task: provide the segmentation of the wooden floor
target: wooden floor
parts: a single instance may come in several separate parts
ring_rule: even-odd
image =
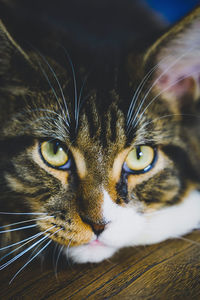
[[[66,264],[60,259],[57,276],[56,278],[53,264],[47,263],[39,261],[33,262],[9,285],[9,281],[25,261],[20,260],[12,265],[6,270],[1,271],[0,276],[1,276],[0,299],[32,299],[36,300],[41,299],[111,299],[154,299],[177,299],[200,299],[200,232],[196,231],[185,237],[194,241],[193,243],[185,240],[171,240],[160,244],[149,246],[125,249],[112,259],[99,264],[72,265]]]

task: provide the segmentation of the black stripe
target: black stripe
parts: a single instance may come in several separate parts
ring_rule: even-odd
[[[91,139],[95,137],[96,135],[97,129],[98,129],[96,125],[95,127],[95,123],[96,123],[94,119],[95,118],[93,108],[91,104],[89,103],[87,103],[86,110],[86,115],[87,117],[89,130],[89,134]]]
[[[123,199],[124,202],[127,203],[129,202],[128,197],[128,181],[127,183],[128,174],[125,172],[123,170],[120,178],[120,180],[116,185],[116,189],[117,193],[121,199]],[[119,198],[118,201],[119,203]]]
[[[106,137],[107,127],[107,123],[108,121],[107,116],[103,115],[102,119],[101,120],[101,127],[100,140],[103,147],[104,148],[106,148],[108,146],[108,142]]]
[[[112,108],[110,113],[111,115],[110,127],[111,133],[110,140],[111,142],[115,142],[116,140],[116,131],[117,117],[117,113],[115,108]]]

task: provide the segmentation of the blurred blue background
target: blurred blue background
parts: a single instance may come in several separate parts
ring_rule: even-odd
[[[169,23],[173,23],[177,21],[183,16],[187,14],[187,12],[191,11],[196,5],[200,4],[200,1],[194,0],[166,0],[161,1],[157,0],[144,0],[148,5],[166,19]]]

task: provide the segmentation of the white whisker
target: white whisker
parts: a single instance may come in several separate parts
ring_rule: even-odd
[[[181,237],[177,236],[176,238],[190,243],[195,245],[200,246],[200,243],[196,241],[183,237]]]
[[[43,245],[44,241],[36,247],[33,251],[29,257],[30,259],[32,257],[37,250],[41,245],[42,243]],[[52,234],[51,235],[51,236],[57,233],[59,231],[64,229],[61,229],[63,228],[59,229],[55,232]]]
[[[22,243],[30,240],[36,238],[42,234],[43,233],[38,233],[34,235],[23,240],[9,245],[4,247],[0,248],[0,251],[6,250],[7,249],[13,247]],[[24,246],[23,244],[22,246]],[[1,262],[1,258],[0,260]]]
[[[50,234],[49,232],[48,234],[43,237],[38,241],[36,242],[32,245],[28,247],[28,248],[21,252],[13,258],[11,259],[7,262],[0,266],[0,270],[2,270],[9,265],[15,261],[29,251],[34,247],[40,243],[44,240],[48,238]],[[19,247],[17,248],[19,248],[23,246],[25,245],[23,245]],[[25,243],[31,242],[29,241]],[[14,251],[10,252],[10,255],[12,252]],[[53,229],[55,227],[54,225]],[[0,262],[2,259],[1,257],[1,259]]]
[[[59,259],[64,247],[64,245],[62,245],[59,250],[58,255],[56,261],[55,267],[54,270],[56,278],[57,278],[57,277],[58,263]]]
[[[67,51],[64,47],[62,47],[64,50],[65,54],[66,54],[71,67],[73,79],[74,85],[74,94],[75,106],[74,104],[75,110],[74,114],[75,120],[76,124],[77,123],[77,119],[78,107],[78,101],[77,88],[76,77],[74,67],[71,59],[68,52]]]
[[[138,86],[131,101],[127,115],[127,127],[128,129],[131,121],[132,113],[134,109],[139,95],[145,84],[153,72],[156,68],[156,66],[153,67],[155,68],[153,68],[147,73]]]
[[[144,77],[138,86],[131,101],[127,115],[127,130],[129,130],[130,125],[132,122],[132,118],[133,118],[132,114],[138,99],[141,92],[143,88],[147,81],[155,70],[160,66],[162,62],[168,58],[169,57],[165,57],[157,64],[151,69],[149,71]]]
[[[9,283],[10,285],[12,282],[21,271],[35,258],[49,245],[52,241],[51,239],[50,241],[48,241],[46,245],[41,248],[35,255],[36,256],[34,256],[21,268],[17,271],[17,272],[12,278]]]
[[[32,228],[38,226],[37,224],[32,224],[34,225],[30,225],[17,228],[5,230],[0,231],[0,233],[12,232],[15,231],[27,229]]]
[[[40,117],[36,119],[33,121],[31,121],[31,124],[26,126],[26,127],[23,128],[23,130],[24,130],[32,126],[33,126],[33,124],[42,120],[51,120],[55,121],[56,124],[57,120],[57,119],[54,118],[49,116],[44,116],[46,117]],[[68,131],[66,127],[67,133]]]
[[[175,116],[190,117],[194,117],[198,119],[200,119],[200,116],[199,116],[192,114],[181,114],[183,113],[178,114],[172,113],[174,114],[167,114],[160,117],[154,119],[148,122],[146,122],[139,128],[142,129],[147,126],[151,124],[152,123],[156,122],[162,119],[171,117]]]
[[[32,224],[34,225],[30,225],[17,228],[5,230],[4,231],[0,231],[0,234],[8,232],[10,232],[22,230],[32,228],[38,226],[37,224]]]
[[[2,226],[0,226],[0,230],[2,228],[4,228],[20,224],[31,222],[39,220],[42,220],[47,219],[52,217],[54,216],[47,216],[45,217],[38,218],[22,221],[18,222],[9,224]]]
[[[140,104],[138,108],[133,117],[133,120],[131,122],[134,126],[134,123],[144,103],[149,94],[153,88],[164,75],[174,66],[183,58],[191,52],[194,48],[195,47],[191,47],[188,51],[183,54],[176,59],[163,71],[153,83],[147,91]]]
[[[55,258],[57,250],[57,249],[59,245],[58,243],[55,243],[52,257],[52,260],[54,268],[55,270]]]
[[[49,228],[43,232],[40,232],[33,236],[27,239],[29,240],[27,241],[22,245],[18,247],[6,254],[2,257],[0,258],[0,262],[1,261],[7,257],[8,256],[15,252],[26,245],[27,244],[38,237],[47,232],[47,231],[52,229],[56,227],[57,226],[54,226]],[[15,244],[17,244],[21,243],[19,242],[17,243]]]
[[[33,257],[24,264],[22,268],[20,268],[12,278],[9,283],[10,285],[12,282],[21,271],[32,261],[43,251],[44,251],[45,248],[47,248],[47,246],[53,241],[51,240],[49,241],[45,244],[46,245],[42,247]],[[64,230],[61,228],[59,229],[55,232],[49,236],[46,236],[46,238],[49,238],[61,230]],[[41,246],[41,243],[40,244]]]
[[[81,88],[79,94],[77,109],[76,122],[76,130],[78,129],[79,119],[80,110],[81,106],[81,100],[83,89],[87,80],[88,76],[86,76],[84,80]]]
[[[54,111],[47,109],[38,108],[36,109],[29,110],[26,112],[30,113],[36,111],[40,111],[50,113],[55,115],[62,119],[65,123],[66,121],[67,120],[63,118],[63,116],[55,111]],[[61,109],[63,114],[64,114],[63,111],[62,106]],[[70,125],[68,124],[67,124],[68,126]],[[55,120],[57,119],[52,119]],[[57,100],[58,102],[58,99]]]
[[[23,213],[19,212],[21,213],[17,212],[18,213],[10,212],[0,212],[0,215],[46,215],[49,213],[40,213],[42,212],[36,213],[33,212],[29,213],[25,213],[21,212]]]
[[[144,109],[134,126],[135,128],[139,122],[144,114],[145,112],[149,107],[159,96],[172,87],[182,80],[187,78],[193,75],[200,73],[200,71],[195,71],[197,72],[192,72],[184,76],[173,82],[160,92],[154,97]]]
[[[34,247],[40,242],[43,241],[43,240],[48,238],[48,236],[44,236],[44,237],[40,239],[40,240],[36,242],[32,245],[28,247],[28,248],[17,255],[13,258],[11,259],[7,262],[0,266],[0,270],[4,269],[6,267],[11,264],[11,263],[15,261],[30,250]]]
[[[73,236],[74,236],[73,234],[72,238],[71,238],[69,243],[68,244],[66,253],[68,265],[70,265],[69,256],[69,249],[71,244],[73,240]]]
[[[53,93],[60,108],[60,109],[64,116],[66,115],[63,113],[63,107],[62,107],[60,102],[59,99],[58,95],[57,95],[55,90],[52,84],[51,83],[49,78],[47,74],[44,69],[40,63],[39,61],[38,63],[40,68],[42,72],[50,87]],[[66,121],[68,126],[69,126],[69,124],[67,120],[64,121]]]
[[[57,83],[61,93],[62,97],[65,107],[67,115],[68,121],[66,118],[66,122],[69,127],[70,119],[70,117],[66,101],[63,91],[63,90],[56,74],[54,70],[43,55],[39,52],[37,51],[40,56],[44,61],[45,62],[52,73]],[[46,73],[47,79],[48,77]],[[65,114],[64,115],[65,117]]]

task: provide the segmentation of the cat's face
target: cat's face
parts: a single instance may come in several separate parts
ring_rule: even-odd
[[[13,43],[2,24],[0,31],[5,47],[0,50],[6,63],[1,72],[1,97],[2,101],[1,150],[2,155],[1,174],[4,190],[1,201],[1,210],[12,212],[30,212],[36,214],[37,229],[56,242],[64,246],[63,250],[77,262],[98,262],[109,257],[122,247],[146,244],[158,242],[167,238],[179,236],[197,227],[200,220],[200,197],[198,192],[200,148],[198,133],[198,120],[195,116],[198,110],[199,86],[199,66],[194,52],[199,55],[197,47],[191,50],[186,45],[184,51],[175,41],[181,30],[178,26],[155,46],[150,49],[143,58],[135,55],[134,59],[141,59],[141,70],[132,70],[129,80],[124,72],[124,81],[130,80],[130,91],[127,84],[116,87],[112,80],[108,83],[109,75],[102,75],[101,83],[95,84],[95,75],[84,84],[84,91],[79,94],[74,86],[73,76],[65,70],[65,65],[59,66],[53,60],[43,58],[37,53],[27,55]],[[198,9],[194,17],[184,22],[190,27],[186,30],[186,37],[182,39],[182,45],[191,33],[196,37],[196,31],[200,25],[199,17],[200,13]],[[126,96],[131,94],[131,89],[136,91],[132,100]],[[196,46],[200,44],[200,39],[196,38]],[[171,56],[165,55],[171,48]],[[23,65],[23,70],[16,69]],[[118,73],[125,71],[119,68]]]

